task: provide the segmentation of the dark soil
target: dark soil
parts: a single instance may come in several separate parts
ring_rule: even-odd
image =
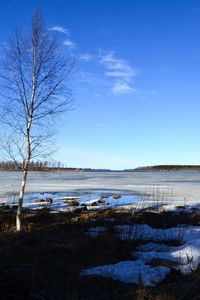
[[[114,226],[118,224],[145,223],[153,227],[164,228],[184,224],[199,225],[200,216],[198,212],[176,215],[172,213],[141,212],[133,215],[129,212],[104,211],[100,212],[68,213],[51,214],[47,209],[36,213],[24,212],[23,222],[24,228],[23,233],[15,233],[15,213],[6,212],[0,212],[0,224],[1,228],[0,239],[0,300],[50,299],[81,299],[85,300],[106,299],[135,299],[139,300],[146,299],[199,299],[200,281],[200,271],[198,270],[190,276],[184,276],[174,271],[169,274],[165,280],[154,288],[146,288],[141,285],[125,284],[110,279],[90,277],[83,277],[79,275],[82,269],[105,264],[110,264],[125,260],[135,259],[130,255],[141,241],[121,241],[114,233]],[[88,228],[101,225],[108,228],[107,232],[93,238],[85,234]]]

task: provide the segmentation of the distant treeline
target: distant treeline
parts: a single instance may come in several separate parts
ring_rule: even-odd
[[[143,171],[148,170],[146,171],[151,170],[200,170],[200,165],[154,165],[156,166],[152,166],[140,167],[135,170],[145,170]]]
[[[31,161],[29,165],[29,171],[55,171],[59,170],[66,171],[81,171],[90,170],[88,169],[75,168],[65,167],[64,163],[63,163],[59,161]],[[21,164],[18,162],[17,164],[12,161],[0,161],[0,171],[18,171]]]

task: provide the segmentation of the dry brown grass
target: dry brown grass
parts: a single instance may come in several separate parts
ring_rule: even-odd
[[[80,270],[94,266],[115,263],[124,260],[133,259],[131,254],[141,241],[122,241],[116,237],[113,230],[114,226],[120,224],[145,223],[155,227],[161,227],[165,228],[182,224],[183,220],[188,224],[197,224],[199,220],[199,213],[176,215],[165,213],[139,212],[135,215],[125,211],[105,210],[80,213],[65,213],[53,214],[46,208],[37,213],[24,212],[24,231],[20,234],[14,233],[15,213],[0,213],[0,224],[1,228],[0,241],[0,299],[6,300],[41,299],[78,299],[89,300],[116,299],[179,300],[196,299],[200,288],[200,270],[195,271],[191,276],[184,276],[174,271],[170,273],[165,280],[154,288],[143,287],[142,283],[138,286],[130,284],[124,284],[110,279],[90,277],[79,277]],[[87,229],[95,226],[106,226],[107,232],[93,238],[84,234]],[[166,265],[168,262],[155,261],[151,263]]]

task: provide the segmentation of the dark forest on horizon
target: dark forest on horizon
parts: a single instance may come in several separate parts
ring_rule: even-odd
[[[160,171],[164,170],[168,171],[173,170],[200,170],[200,165],[162,165],[146,166],[121,170],[100,169],[86,168],[72,167],[68,167],[63,163],[59,161],[32,161],[29,166],[29,170],[32,171],[44,171],[48,172],[55,171],[63,171],[78,172],[82,171],[89,172],[125,172],[146,171]],[[18,163],[16,163],[12,161],[0,161],[0,171],[19,171],[19,167],[23,167]]]

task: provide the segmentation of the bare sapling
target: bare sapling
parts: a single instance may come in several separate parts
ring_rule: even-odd
[[[69,58],[63,58],[59,46],[58,40],[50,31],[45,29],[42,17],[41,12],[37,11],[33,13],[32,22],[32,27],[29,33],[25,33],[17,27],[15,30],[13,36],[3,47],[4,53],[1,68],[1,96],[2,100],[1,111],[1,149],[8,158],[12,159],[17,167],[21,172],[21,181],[18,200],[18,206],[16,218],[16,227],[17,231],[22,231],[22,211],[24,195],[27,182],[27,177],[31,161],[35,159],[47,157],[52,151],[50,141],[54,133],[53,124],[59,115],[71,109],[72,101],[71,93],[68,86],[69,78],[73,68],[73,59]]]

